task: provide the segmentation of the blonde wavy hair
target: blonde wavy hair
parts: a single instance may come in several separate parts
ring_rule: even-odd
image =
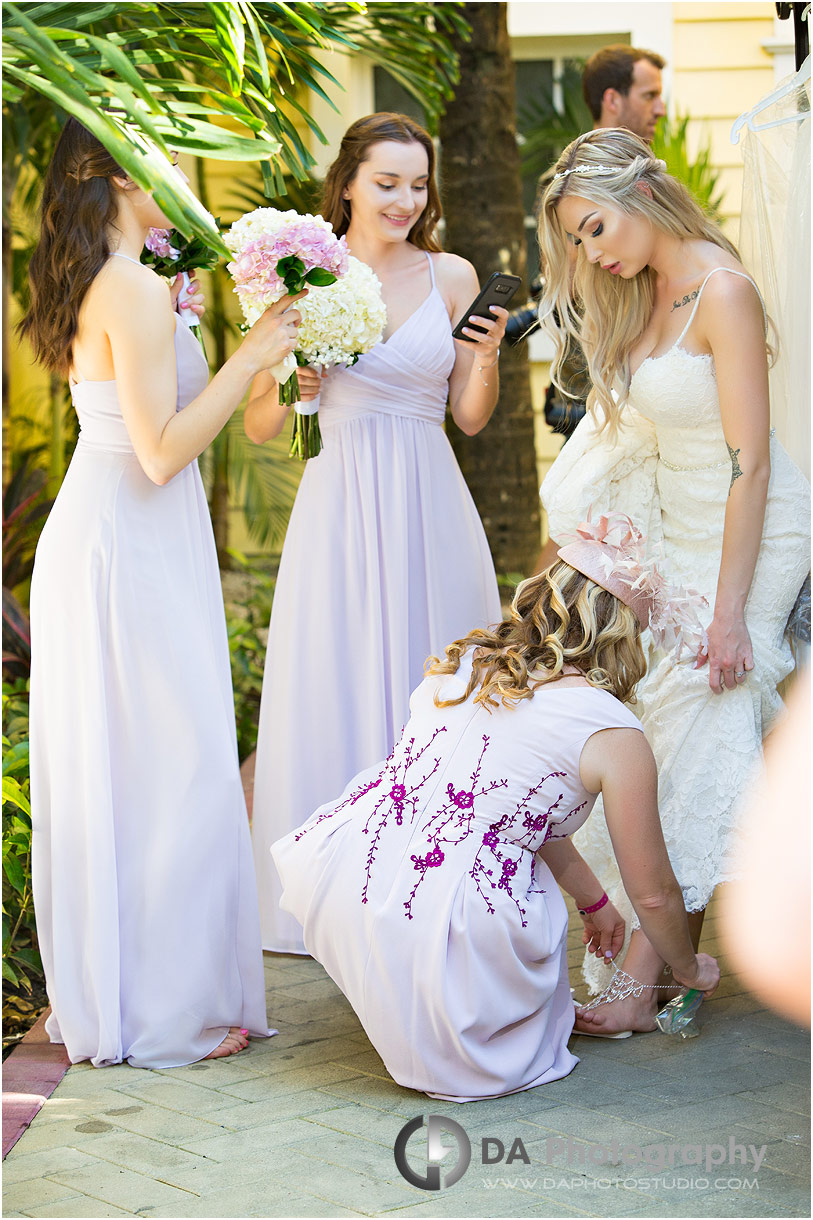
[[[561,677],[565,666],[577,668],[591,686],[608,691],[624,703],[635,703],[634,688],[646,672],[646,662],[640,640],[640,625],[633,611],[618,598],[560,559],[549,568],[519,585],[512,603],[510,618],[490,630],[477,629],[446,647],[446,660],[430,657],[425,668],[428,675],[456,674],[464,653],[473,648],[472,672],[464,693],[457,698],[441,700],[436,692],[435,703],[439,708],[464,703],[477,688],[474,700],[490,711],[500,703],[514,707],[520,700],[532,698],[537,689]]]
[[[552,179],[542,199],[538,230],[545,289],[538,313],[555,338],[557,349],[551,372],[555,385],[572,336],[583,347],[592,384],[586,405],[614,437],[630,385],[630,353],[648,324],[654,305],[655,272],[647,266],[630,280],[608,275],[582,257],[577,260],[575,274],[571,274],[567,235],[557,213],[557,204],[570,193],[598,204],[612,207],[683,240],[702,239],[717,245],[739,261],[738,250],[704,214],[687,189],[668,173],[643,140],[624,128],[592,130],[573,141],[561,154],[554,171],[565,176]],[[614,173],[571,172],[583,168],[610,168]]]

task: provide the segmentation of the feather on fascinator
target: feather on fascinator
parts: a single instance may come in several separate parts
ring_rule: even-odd
[[[656,560],[645,556],[645,537],[626,514],[613,512],[601,516],[593,523],[590,511],[586,520],[577,527],[575,540],[566,544],[557,552],[559,558],[613,594],[633,610],[642,628],[650,630],[657,648],[674,652],[674,659],[678,661],[685,647],[695,656],[707,650],[706,632],[698,616],[698,610],[709,603],[697,591],[670,584],[657,567]]]

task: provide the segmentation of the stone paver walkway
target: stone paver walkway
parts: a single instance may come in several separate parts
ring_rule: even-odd
[[[568,1079],[503,1099],[463,1105],[434,1101],[396,1085],[388,1076],[346,1001],[318,964],[308,959],[266,956],[269,1012],[281,1033],[233,1058],[160,1072],[120,1066],[98,1070],[83,1064],[72,1067],[4,1162],[4,1216],[292,1217],[375,1216],[809,1217],[809,1036],[770,1013],[727,972],[717,996],[701,1009],[702,1036],[684,1043],[656,1033],[614,1042],[581,1038],[570,1043],[582,1061]],[[473,1147],[470,1168],[455,1185],[430,1193],[401,1178],[392,1156],[395,1137],[408,1119],[432,1113],[463,1124]],[[507,1152],[518,1138],[529,1162],[481,1164],[482,1140],[500,1141]],[[703,949],[717,952],[715,905],[711,904]],[[418,1133],[409,1142],[409,1159],[419,1173],[425,1161]],[[580,920],[572,921],[570,960],[576,981]]]

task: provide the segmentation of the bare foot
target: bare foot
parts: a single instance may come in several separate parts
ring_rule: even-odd
[[[223,1057],[237,1053],[245,1049],[248,1044],[248,1038],[239,1027],[230,1027],[229,1032],[219,1045],[212,1050],[204,1059],[211,1059]]]
[[[650,1032],[656,1029],[655,1016],[657,1009],[656,1001],[651,997],[630,997],[598,1005],[596,1008],[586,1011],[577,1008],[574,1029],[575,1033],[583,1032],[608,1034],[631,1030],[635,1032]]]

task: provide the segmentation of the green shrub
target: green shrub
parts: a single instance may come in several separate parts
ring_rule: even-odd
[[[31,825],[28,728],[28,682],[19,680],[12,683],[3,683],[3,747],[4,753],[2,773],[3,869],[2,935],[3,947],[2,971],[4,980],[14,988],[28,993],[32,992],[32,978],[42,978],[42,966],[37,944],[31,884]]]
[[[275,582],[268,570],[269,561],[265,558],[253,563],[237,552],[230,551],[234,570],[224,575],[224,595],[234,697],[239,759],[241,763],[256,749],[261,691],[266,655],[267,632]]]

